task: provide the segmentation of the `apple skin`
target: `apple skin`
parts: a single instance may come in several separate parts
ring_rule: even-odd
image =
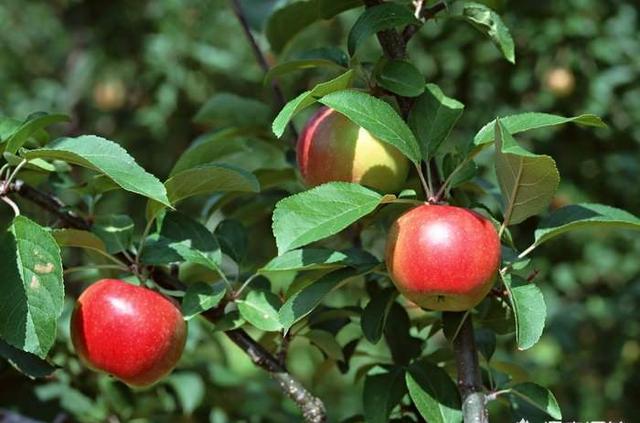
[[[103,279],[93,284],[81,294],[74,309],[71,320],[71,339],[77,354],[90,368],[111,374],[129,385],[136,387],[146,387],[156,382],[166,375],[174,368],[182,353],[186,340],[187,328],[179,309],[171,300],[156,292],[146,288],[133,285],[117,279]]]
[[[408,159],[396,148],[373,137],[369,132],[353,123],[345,116],[330,108],[322,107],[309,120],[299,138],[297,146],[297,161],[303,179],[307,185],[314,186],[333,181],[340,181],[358,183],[385,193],[397,192],[401,189],[407,177],[409,169]]]
[[[410,300],[424,308],[443,311],[461,311],[470,309],[477,305],[489,292],[495,279],[500,261],[501,247],[499,237],[491,221],[477,213],[467,209],[445,205],[421,205],[406,212],[394,222],[388,236],[386,250],[386,262],[389,275],[400,292]]]

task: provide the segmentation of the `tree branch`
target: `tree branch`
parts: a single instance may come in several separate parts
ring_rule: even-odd
[[[259,65],[265,74],[269,73],[270,67],[255,38],[252,33],[242,6],[239,0],[229,0],[232,9],[243,30],[248,40],[255,57]],[[275,96],[279,109],[281,109],[285,106],[286,102],[282,89],[277,80],[273,79],[271,82],[271,86]],[[289,122],[289,128],[293,136],[295,142],[298,138],[298,133],[293,123]]]
[[[458,385],[463,401],[463,413],[465,423],[488,423],[485,396],[482,390],[482,384],[478,360],[477,349],[475,343],[471,316],[469,314],[464,320],[458,335],[454,340],[454,347],[458,376]],[[403,36],[394,29],[379,32],[377,36],[385,55],[390,59],[406,59],[406,43],[411,36]],[[410,113],[413,103],[411,99],[396,95],[395,96],[405,120]],[[446,5],[441,2],[431,7],[426,12],[424,8],[418,14],[425,20],[445,9]],[[384,3],[384,0],[363,0],[365,7],[370,8]]]
[[[455,354],[458,377],[457,383],[462,399],[462,408],[465,423],[488,423],[488,414],[486,408],[486,397],[482,389],[482,381],[479,367],[477,351],[474,336],[472,318],[471,314],[462,312],[449,314],[459,314],[463,320],[461,324],[459,332],[453,341],[453,346]]]
[[[237,329],[224,332],[227,337],[246,353],[253,363],[270,373],[271,377],[277,381],[281,389],[288,397],[294,401],[301,411],[306,421],[310,423],[321,423],[326,421],[326,410],[321,400],[313,395],[280,364],[278,360],[242,329]],[[77,215],[56,197],[38,190],[17,179],[8,186],[2,195],[17,194],[22,198],[34,203],[60,219],[69,227],[84,230],[90,230],[91,222]],[[151,267],[151,278],[164,288],[177,289],[185,289],[185,284],[160,267]],[[222,315],[225,303],[221,306],[203,313],[202,317],[210,321],[215,321]],[[120,259],[131,265],[135,264],[123,255],[119,255]]]
[[[447,8],[445,1],[441,1],[429,7],[424,6],[424,4],[420,4],[420,9],[416,13],[416,17],[421,20],[421,25],[415,24],[409,25],[403,30],[402,35],[405,43],[408,43],[410,40],[425,22],[435,17],[439,13]]]

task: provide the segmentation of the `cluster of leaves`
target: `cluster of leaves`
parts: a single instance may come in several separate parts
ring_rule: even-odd
[[[440,315],[417,310],[397,296],[381,264],[381,243],[389,223],[411,203],[422,200],[417,175],[413,175],[404,192],[385,196],[356,184],[331,183],[303,192],[286,157],[287,148],[258,125],[270,117],[269,107],[256,100],[225,93],[216,95],[202,107],[195,120],[203,124],[230,123],[234,126],[206,133],[179,157],[164,184],[140,167],[119,144],[97,136],[64,137],[50,142],[43,128],[66,119],[63,115],[35,114],[22,121],[3,119],[0,123],[0,143],[8,169],[18,169],[17,177],[34,184],[47,183],[61,193],[75,198],[93,224],[91,230],[49,229],[22,215],[15,218],[2,236],[0,261],[8,284],[0,298],[0,354],[19,370],[35,378],[50,374],[55,369],[41,357],[62,365],[54,356],[57,323],[64,310],[63,268],[60,248],[83,248],[86,257],[64,252],[67,270],[78,270],[86,278],[109,274],[127,276],[133,269],[146,284],[148,266],[178,266],[180,278],[189,285],[181,301],[186,320],[224,304],[222,317],[205,331],[253,327],[270,350],[285,352],[290,342],[307,342],[321,351],[323,363],[315,370],[318,378],[331,367],[364,381],[362,413],[366,421],[386,421],[392,416],[421,416],[430,421],[460,421],[459,396],[452,380],[453,362],[448,344],[455,337],[459,321],[443,321]],[[504,241],[501,281],[508,295],[489,297],[471,314],[479,327],[476,336],[483,359],[483,372],[491,393],[507,394],[516,411],[525,402],[560,419],[558,403],[548,390],[530,382],[524,369],[513,363],[493,359],[498,337],[514,338],[519,349],[530,349],[539,339],[545,326],[546,306],[539,287],[527,280],[531,267],[528,254],[541,244],[571,229],[600,225],[640,228],[640,220],[627,212],[599,204],[581,203],[546,212],[560,182],[555,162],[550,156],[535,154],[522,147],[513,136],[530,130],[567,124],[602,127],[602,122],[594,115],[567,117],[540,113],[514,114],[487,123],[470,141],[454,147],[447,141],[465,106],[459,101],[449,97],[436,84],[426,84],[417,66],[407,61],[390,61],[381,56],[374,64],[359,60],[358,53],[377,31],[418,23],[410,8],[391,2],[360,13],[347,38],[347,53],[333,47],[300,53],[297,59],[277,64],[266,77],[267,82],[295,70],[321,67],[342,71],[338,77],[315,85],[289,102],[273,121],[272,132],[281,137],[294,116],[318,102],[336,109],[386,143],[395,146],[420,169],[428,163],[445,183],[441,194],[454,204],[481,209],[496,221]],[[273,12],[266,27],[266,36],[275,52],[283,51],[298,32],[317,21],[359,6],[360,2],[333,1],[294,2]],[[445,17],[468,22],[489,36],[509,62],[515,61],[513,40],[498,15],[484,5],[456,1]],[[39,391],[39,398],[58,398],[80,418],[101,419],[118,409],[114,400],[98,406],[69,386],[74,382],[64,379]],[[121,190],[147,197],[146,222],[136,233],[133,220],[125,215],[96,213],[100,201]],[[186,413],[192,412],[205,394],[198,372],[180,372],[167,381]],[[381,88],[389,93],[417,98],[407,124],[389,103],[360,89],[364,86]],[[529,247],[518,249],[511,236],[511,227],[542,213]],[[473,158],[494,146],[496,183],[486,179]],[[273,230],[277,252],[263,228],[273,206]],[[343,305],[331,300],[351,288],[360,294]],[[132,255],[140,266],[130,270],[118,255]],[[201,219],[174,210],[179,209],[200,208]],[[117,391],[112,382],[101,378],[105,391]],[[63,365],[69,374],[80,374],[71,362]],[[93,269],[69,269],[74,262]],[[86,171],[72,176],[72,166]]]

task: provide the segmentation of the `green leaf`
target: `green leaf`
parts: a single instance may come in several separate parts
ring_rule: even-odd
[[[305,334],[305,337],[309,339],[311,343],[317,347],[331,359],[337,361],[345,361],[344,353],[340,345],[333,334],[327,331],[318,329],[314,329]]]
[[[50,232],[60,247],[74,247],[87,249],[95,251],[99,253],[106,254],[107,252],[107,248],[103,240],[93,233],[92,232],[68,228],[63,229],[56,229]]]
[[[447,373],[443,369],[423,360],[414,363],[410,366],[405,378],[410,397],[420,413],[422,417],[430,423],[453,423],[462,422],[462,415],[459,395],[456,386]]]
[[[371,299],[363,311],[361,319],[361,326],[363,334],[368,341],[375,344],[381,339],[390,309],[399,292],[394,288],[387,288],[379,293]]]
[[[243,130],[232,128],[204,134],[196,139],[190,146],[178,159],[171,172],[170,177],[184,171],[204,164],[217,163],[232,166],[243,169],[248,172],[253,172],[260,169],[273,169],[278,170],[287,169],[291,166],[286,162],[284,151],[273,143],[249,136]]]
[[[34,159],[29,161],[24,165],[23,169],[27,169],[39,171],[49,172],[53,172],[57,170],[56,166],[44,160],[40,159]],[[3,157],[7,162],[10,166],[16,166],[20,164],[23,160],[23,158],[14,154],[5,151],[3,154]]]
[[[562,414],[558,403],[553,393],[546,388],[533,383],[528,382],[526,383],[519,384],[511,388],[511,393],[524,400],[535,407],[545,412],[555,419],[562,419]]]
[[[133,220],[127,215],[115,215],[101,215],[97,216],[91,229],[94,233],[100,237],[104,243],[108,253],[112,254],[120,252],[127,249],[131,245],[132,241],[134,226]]]
[[[544,113],[524,113],[499,118],[504,128],[512,135],[530,130],[555,126],[570,123],[574,123],[579,125],[592,127],[605,128],[606,124],[597,116],[590,114],[586,114],[574,117],[564,117],[556,115]],[[474,145],[479,146],[493,142],[495,139],[495,120],[487,124],[478,132],[474,138]]]
[[[57,368],[48,362],[34,355],[18,349],[8,344],[1,339],[0,340],[0,356],[7,360],[12,366],[25,375],[32,379],[39,378],[44,378],[50,376]]]
[[[410,9],[396,3],[387,3],[371,7],[366,9],[354,24],[349,33],[347,43],[349,55],[353,56],[356,51],[364,41],[378,32],[400,26],[405,26],[410,24],[419,23]]]
[[[325,47],[313,48],[309,50],[305,50],[293,53],[293,57],[297,60],[305,60],[316,59],[329,61],[345,69],[349,67],[349,56],[341,49],[334,46],[327,46]]]
[[[484,356],[487,361],[489,361],[495,352],[496,346],[497,341],[495,332],[489,329],[485,328],[476,328],[474,331],[474,336],[478,351]]]
[[[198,315],[217,306],[224,297],[226,293],[226,285],[224,282],[220,282],[212,284],[201,282],[194,283],[196,284],[189,285],[182,300],[182,313],[186,321],[189,320]]]
[[[220,247],[214,236],[205,226],[185,215],[175,212],[165,214],[164,219],[160,219],[161,228],[160,232],[149,237],[145,244],[141,259],[143,263],[155,265],[159,265],[184,261],[199,264],[218,272],[222,257]]]
[[[166,190],[170,201],[174,204],[182,200],[193,196],[218,192],[238,191],[243,192],[259,192],[260,188],[259,183],[254,175],[242,169],[231,166],[220,164],[207,164],[185,170],[178,173],[169,178],[165,183]]]
[[[425,93],[419,97],[411,111],[408,120],[409,125],[415,134],[419,142],[423,157],[426,159],[433,156],[440,146],[446,139],[460,117],[464,110],[464,105],[455,99],[446,96],[438,86],[434,84],[427,84]]]
[[[247,231],[243,224],[236,220],[230,219],[226,219],[217,225],[214,233],[220,244],[223,253],[225,253],[238,263],[244,259],[247,251],[249,241]]]
[[[49,232],[24,216],[16,216],[9,228],[0,239],[0,267],[3,278],[2,290],[0,290],[0,338],[17,348],[44,358],[55,341],[57,321],[62,312],[64,295],[60,250],[55,240]]]
[[[274,294],[270,292],[261,290],[253,290],[248,292],[245,299],[236,301],[240,315],[248,322],[259,329],[267,332],[278,331],[282,329],[279,319],[278,311],[281,305],[280,299]]]
[[[495,163],[498,180],[505,202],[504,222],[505,226],[519,223],[530,217],[545,211],[549,205],[558,186],[560,179],[555,162],[550,156],[533,154],[525,150],[517,144],[515,140],[498,120],[496,128],[496,159]]]
[[[282,306],[279,311],[279,320],[283,327],[287,330],[297,322],[313,311],[327,295],[349,281],[348,280],[363,273],[354,269],[346,268],[333,271],[323,276],[311,284],[292,295]]]
[[[61,114],[48,114],[43,112],[39,112],[31,115],[12,133],[7,138],[2,141],[5,143],[5,151],[14,154],[27,142],[30,137],[39,131],[50,125],[61,122],[67,122],[71,120],[67,115]]]
[[[125,190],[142,195],[157,201],[171,208],[164,185],[154,176],[148,173],[136,163],[132,157],[119,145],[103,138],[91,135],[72,138],[61,138],[49,144],[43,148],[28,151],[23,155],[28,159],[35,158],[56,159],[63,160],[104,174]]]
[[[555,210],[542,220],[535,231],[535,246],[539,245],[561,234],[571,230],[586,228],[599,227],[625,228],[636,230],[640,230],[640,219],[632,214],[620,209],[600,204],[581,203],[564,207]]]
[[[207,101],[199,110],[194,119],[195,123],[208,124],[214,126],[264,126],[269,122],[271,114],[271,110],[269,106],[262,102],[253,98],[242,97],[232,93],[223,92],[216,94]]]
[[[287,103],[275,118],[272,124],[272,132],[279,138],[282,136],[291,119],[299,112],[310,106],[317,101],[317,99],[332,92],[345,89],[350,86],[354,73],[353,69],[348,71],[329,81],[317,85],[311,90],[305,91],[292,100]]]
[[[322,185],[309,190],[283,199],[277,203],[273,215],[273,232],[276,239],[279,255],[293,249],[327,237],[337,233],[362,217],[372,212],[380,203],[382,196],[374,191],[357,184],[337,182]]]
[[[310,0],[291,3],[275,11],[269,19],[267,23],[265,32],[272,49],[278,54],[292,38],[298,33],[312,24],[317,21],[330,19],[343,11],[361,6],[362,4],[360,0]]]
[[[386,102],[363,92],[352,90],[343,90],[334,92],[323,97],[318,101],[348,117],[351,121],[367,130],[376,138],[395,147],[416,164],[420,162],[421,156],[417,140],[407,125],[394,109]]]
[[[422,340],[411,335],[411,323],[406,309],[397,302],[393,301],[390,308],[384,329],[384,335],[386,343],[390,350],[393,361],[399,365],[408,365],[411,360],[420,355],[422,348]]]
[[[315,58],[313,59],[298,59],[279,64],[270,69],[265,76],[264,81],[264,85],[269,85],[274,78],[293,72],[301,70],[317,68],[321,67],[326,68],[339,69],[345,72],[346,67],[339,64],[331,60]]]
[[[182,371],[172,373],[167,379],[167,383],[175,390],[184,414],[188,415],[192,414],[205,398],[206,387],[201,375],[195,372],[189,372]]]
[[[396,94],[407,97],[416,97],[422,94],[425,89],[425,81],[424,77],[416,67],[409,62],[400,60],[392,60],[386,62],[380,71],[376,76],[376,80],[380,86]]]
[[[546,314],[546,306],[542,292],[535,284],[529,283],[525,280],[517,276],[507,274],[503,276],[503,281],[508,291],[514,315],[516,327],[516,339],[519,350],[524,350],[530,348],[537,343],[544,329]]]
[[[391,412],[400,403],[406,392],[406,387],[404,382],[405,372],[403,368],[394,368],[390,372],[371,375],[367,375],[364,382],[363,395],[363,405],[365,422],[370,423],[388,423]]]
[[[498,14],[485,5],[473,2],[464,2],[462,3],[453,5],[451,9],[451,17],[464,20],[470,23],[481,32],[489,37],[500,50],[505,58],[510,62],[515,64],[515,58],[514,43],[511,35],[508,29]]]
[[[303,249],[292,250],[274,258],[258,271],[263,274],[275,272],[290,271],[312,270],[317,269],[330,269],[348,266],[354,267],[361,266],[365,266],[378,263],[376,259],[370,255],[363,256],[352,251],[338,251],[326,249],[314,248],[301,248]]]

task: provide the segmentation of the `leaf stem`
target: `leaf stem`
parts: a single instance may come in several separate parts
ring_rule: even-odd
[[[428,182],[426,180],[421,168],[420,169],[420,165],[416,164],[415,167],[417,171],[419,177],[427,200],[431,199],[433,197],[433,193]]]
[[[11,207],[13,211],[15,216],[19,216],[20,214],[20,210],[16,203],[9,198],[5,195],[0,195],[0,199]]]
[[[254,273],[254,274],[247,278],[243,284],[241,285],[239,289],[232,294],[233,299],[239,298],[239,297],[242,292],[255,278],[259,276],[259,274],[258,273]]]

